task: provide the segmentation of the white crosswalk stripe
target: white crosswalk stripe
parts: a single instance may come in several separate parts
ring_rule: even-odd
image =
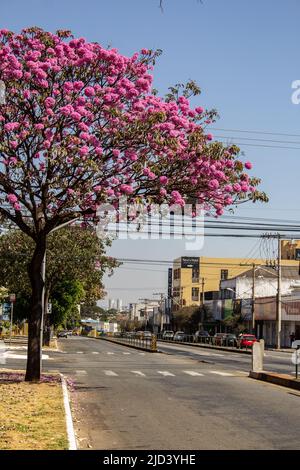
[[[146,376],[143,372],[139,371],[130,371],[134,374],[142,377],[146,377]]]
[[[76,375],[87,375],[87,371],[83,370],[76,370]]]
[[[118,376],[118,374],[113,371],[109,370],[105,370],[107,371],[104,371],[105,375],[110,376]]]
[[[233,374],[225,372],[217,371],[208,371],[212,374],[214,374],[222,376],[234,376]]]
[[[83,351],[77,351],[77,354],[83,354]]]
[[[172,376],[174,377],[175,375],[167,371],[157,371],[158,373],[164,376]]]
[[[144,353],[140,353],[138,354],[144,356],[146,354]]]
[[[116,353],[112,352],[107,352],[108,355],[114,355]]]
[[[99,352],[95,351],[93,351],[92,354],[99,354]]]
[[[189,375],[192,376],[204,376],[204,374],[194,371],[183,371],[184,373]]]
[[[132,353],[128,352],[123,352],[123,355],[130,355]]]

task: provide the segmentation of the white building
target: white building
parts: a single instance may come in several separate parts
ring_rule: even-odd
[[[267,345],[276,345],[276,299],[278,283],[277,274],[277,270],[266,267],[262,267],[255,270],[254,292],[255,296],[254,313],[257,336],[265,339]],[[300,283],[299,268],[292,266],[282,266],[281,271],[281,302],[282,320],[281,347],[289,347],[291,342],[291,335],[294,334],[296,339],[300,339]],[[241,303],[241,312],[246,320],[252,325],[252,307],[253,285],[253,271],[250,270],[232,279],[221,281],[220,286],[221,298],[226,299],[230,298]]]

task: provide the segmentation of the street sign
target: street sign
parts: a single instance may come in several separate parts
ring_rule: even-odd
[[[292,342],[292,348],[296,349],[300,347],[300,340],[296,340]]]
[[[16,301],[16,294],[13,293],[9,295],[9,300],[12,304],[13,303]]]
[[[181,268],[199,268],[199,257],[181,257]]]

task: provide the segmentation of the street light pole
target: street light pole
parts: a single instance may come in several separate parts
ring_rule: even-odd
[[[40,370],[42,370],[42,357],[43,335],[44,324],[45,312],[45,292],[46,272],[46,250],[43,259],[41,273],[43,282],[42,297],[42,315],[40,327]],[[49,235],[54,232],[76,221],[80,217],[77,217],[60,225],[52,229],[48,234]]]
[[[252,333],[255,334],[255,274],[256,268],[254,263],[252,266],[252,331],[253,329]]]
[[[281,334],[282,322],[281,301],[281,238],[279,233],[278,236],[278,249],[277,270],[277,287],[276,308],[276,348],[280,350],[281,344]]]

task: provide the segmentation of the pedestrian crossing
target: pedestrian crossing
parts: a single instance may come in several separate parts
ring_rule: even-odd
[[[128,377],[138,377],[145,378],[149,377],[154,378],[152,377],[160,378],[158,377],[172,378],[180,376],[187,376],[191,378],[195,378],[208,377],[212,378],[213,375],[221,377],[244,377],[248,375],[247,373],[240,371],[235,371],[229,372],[213,370],[200,371],[196,370],[178,370],[174,371],[164,370],[149,370],[145,371],[139,370],[125,370],[119,371],[106,369],[103,370],[103,374],[108,377],[117,377],[124,378],[124,373],[128,379]],[[81,370],[76,371],[76,375],[86,375],[86,371]]]

